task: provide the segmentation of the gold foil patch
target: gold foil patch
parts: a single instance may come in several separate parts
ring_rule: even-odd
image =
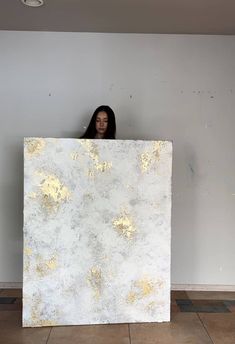
[[[90,158],[94,161],[98,162],[99,160],[99,155],[97,145],[90,140],[88,139],[84,140],[79,140],[79,142],[87,151]]]
[[[57,322],[55,320],[47,319],[48,315],[43,316],[42,307],[43,309],[42,305],[41,298],[38,297],[36,300],[32,300],[31,314],[31,318],[29,319],[27,323],[23,324],[26,326],[32,326],[32,325],[36,327],[49,326],[56,326],[57,324]],[[57,317],[57,311],[55,311],[53,315],[55,317]]]
[[[41,277],[43,277],[47,275],[57,268],[58,264],[57,262],[57,258],[54,256],[53,255],[51,259],[40,262],[36,265],[36,270],[37,274]]]
[[[78,160],[79,158],[79,153],[75,151],[73,152],[71,152],[70,155],[71,159],[74,160]]]
[[[82,146],[86,149],[88,155],[93,162],[94,166],[93,164],[94,168],[93,169],[89,169],[88,174],[88,176],[93,178],[95,176],[95,172],[97,171],[102,173],[107,171],[111,169],[112,167],[112,162],[105,161],[101,161],[100,158],[98,149],[97,145],[90,140],[88,139],[84,140],[81,140],[79,141]]]
[[[42,203],[43,207],[47,209],[50,212],[57,211],[61,203],[68,201],[71,195],[70,192],[66,186],[54,175],[47,175],[45,174],[43,179],[40,184],[40,190],[42,198]]]
[[[139,290],[139,292],[143,298],[144,297],[147,296],[153,293],[154,289],[154,285],[152,281],[146,278],[138,280],[135,283],[136,286]]]
[[[100,268],[95,266],[91,268],[88,274],[88,275],[87,279],[94,292],[94,296],[97,300],[98,299],[100,298],[102,283],[102,273]]]
[[[26,156],[30,158],[36,156],[40,155],[43,150],[44,149],[46,144],[44,139],[40,138],[37,138],[33,139],[25,139],[25,145],[26,151],[25,149]]]
[[[132,239],[136,231],[136,228],[133,219],[127,212],[123,212],[123,214],[122,214],[113,220],[113,225],[114,227],[117,231],[120,234],[124,237],[128,239]]]
[[[99,163],[96,163],[95,166],[96,170],[100,172],[104,172],[111,169],[112,167],[112,163],[110,162],[103,162]]]
[[[155,287],[155,283],[150,279],[146,277],[137,280],[133,282],[130,292],[128,294],[126,299],[127,303],[132,304],[142,299],[147,298],[155,293],[156,289]]]
[[[32,254],[32,249],[29,247],[25,247],[24,250],[24,255],[28,256]]]
[[[132,304],[135,302],[136,302],[137,298],[137,296],[136,292],[130,291],[127,296],[127,303]]]
[[[164,141],[155,141],[153,144],[152,149],[148,151],[141,154],[139,158],[140,162],[140,168],[143,174],[149,171],[154,165],[154,164],[160,160],[162,150],[163,150],[166,145],[166,142]]]
[[[152,163],[152,155],[150,153],[146,152],[147,153],[142,153],[140,157],[141,167],[142,172],[147,172],[149,170]]]

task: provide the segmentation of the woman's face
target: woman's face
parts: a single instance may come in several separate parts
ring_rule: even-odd
[[[96,130],[98,135],[102,137],[103,137],[107,130],[108,124],[108,116],[106,112],[102,111],[98,113],[96,117]]]

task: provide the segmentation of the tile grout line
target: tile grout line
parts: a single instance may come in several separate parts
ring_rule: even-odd
[[[208,336],[213,344],[214,344],[214,343],[210,335],[209,334],[209,333],[202,320],[199,314],[200,313],[196,313],[202,325]]]
[[[130,324],[128,322],[128,326],[129,336],[129,340],[130,344],[131,344],[131,337],[130,328]]]
[[[49,333],[46,343],[47,344],[48,344],[49,339],[53,328],[52,326]]]

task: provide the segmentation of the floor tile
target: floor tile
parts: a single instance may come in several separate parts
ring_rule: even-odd
[[[214,291],[216,292],[206,291],[187,291],[188,298],[189,298],[192,300],[196,299],[200,299],[207,300],[205,299],[226,300],[235,300],[235,292],[222,292]]]
[[[213,341],[214,344],[234,344],[235,342],[235,316],[233,313],[217,314],[213,314],[199,313],[199,316],[208,332],[208,333]]]
[[[171,309],[172,319],[171,323],[137,324],[130,324],[131,344],[206,344],[212,344],[212,339],[214,344],[235,344],[235,292],[196,292],[172,291],[171,296]],[[63,344],[67,343],[92,344],[130,344],[128,324],[114,325],[74,326],[60,327],[28,328],[22,329],[21,324],[22,294],[22,289],[0,289],[0,298],[10,297],[15,299],[14,303],[10,304],[0,304],[0,344]],[[199,312],[198,315],[193,312]]]
[[[0,311],[0,329],[4,328],[5,327],[17,327],[21,326],[21,322],[22,316],[20,311],[13,312],[9,311]]]
[[[4,311],[0,311],[0,343],[7,344],[46,344],[49,335],[51,330],[49,327],[45,328],[22,328],[21,323],[21,312]]]
[[[171,313],[181,312],[180,311],[180,309],[176,302],[177,301],[172,301],[171,304]]]
[[[170,323],[137,324],[131,324],[130,327],[131,340],[131,344],[187,344],[212,344],[212,342],[204,328],[196,313],[176,313],[172,315],[172,319]]]
[[[57,327],[53,327],[49,339],[48,344],[66,344],[70,343],[79,344],[130,344],[129,337],[129,330],[127,324],[120,324],[115,325],[109,325],[75,326]]]
[[[229,312],[235,313],[235,305],[227,305],[227,308],[231,311]]]

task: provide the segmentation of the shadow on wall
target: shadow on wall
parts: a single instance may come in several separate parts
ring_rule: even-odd
[[[12,277],[13,281],[15,281],[15,275],[22,276],[22,269],[23,233],[23,139],[21,140],[14,140],[6,142],[4,149],[5,160],[4,164],[1,168],[1,226],[3,241],[3,251],[1,255],[5,265],[5,272]],[[5,254],[10,251],[12,259],[4,259]],[[9,258],[9,252],[7,257]]]
[[[172,279],[172,283],[181,284],[188,284],[197,283],[197,241],[197,228],[198,224],[197,217],[197,200],[198,202],[197,186],[199,182],[197,163],[197,159],[192,145],[182,143],[181,147],[176,144],[173,147],[173,172],[172,195]],[[181,276],[181,281],[177,280],[179,275]],[[184,280],[182,280],[182,276],[184,276]]]

